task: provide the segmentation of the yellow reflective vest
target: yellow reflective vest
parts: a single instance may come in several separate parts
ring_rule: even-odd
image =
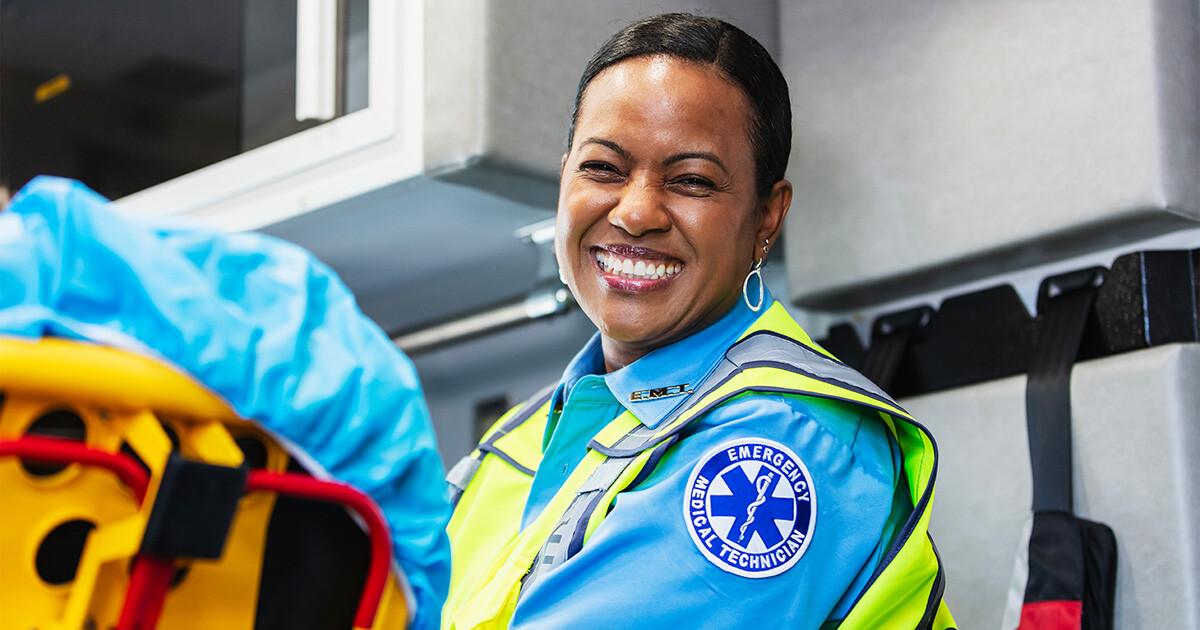
[[[874,410],[898,442],[912,503],[911,515],[846,618],[825,625],[845,630],[889,628],[950,629],[955,624],[942,598],[946,575],[927,529],[937,466],[936,447],[930,434],[876,386],[812,342],[777,302],[729,348],[719,367],[676,410],[654,428],[645,427],[629,412],[619,415],[592,439],[586,455],[530,526],[520,530],[523,507],[542,455],[542,444],[553,388],[543,391],[500,418],[476,449],[451,470],[448,478],[455,492],[456,508],[448,528],[452,546],[451,587],[442,618],[443,629],[506,628],[524,589],[577,552],[604,518],[617,494],[647,474],[694,420],[734,397],[763,393],[845,400]]]

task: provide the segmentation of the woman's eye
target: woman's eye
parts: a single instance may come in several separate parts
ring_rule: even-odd
[[[594,161],[590,161],[580,164],[579,171],[594,178],[609,179],[615,178],[620,176],[620,171],[614,166],[606,162]]]
[[[716,186],[713,181],[703,177],[692,175],[675,178],[671,183],[675,186],[680,188],[686,192],[693,194],[706,194],[714,190]]]

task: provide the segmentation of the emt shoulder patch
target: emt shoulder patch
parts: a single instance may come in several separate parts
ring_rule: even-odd
[[[689,533],[700,552],[711,562],[727,572],[750,578],[764,578],[780,574],[793,566],[806,550],[815,525],[816,509],[812,478],[804,464],[789,448],[771,440],[756,438],[744,438],[727,442],[708,451],[694,467],[687,484],[683,504],[684,516]]]

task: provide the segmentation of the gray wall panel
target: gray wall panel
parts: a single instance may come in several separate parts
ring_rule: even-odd
[[[1193,166],[1186,168],[1165,168],[1164,186],[1168,193],[1168,199],[1179,199],[1179,208],[1192,209],[1200,208],[1200,133],[1200,0],[1160,0],[1155,17],[1155,27],[1159,35],[1158,64],[1163,70],[1163,79],[1159,84],[1163,113],[1164,126],[1172,131],[1165,139],[1162,157],[1164,165],[1176,164]]]
[[[1072,379],[1076,505],[1078,515],[1109,524],[1116,533],[1120,552],[1115,627],[1125,629],[1200,628],[1200,433],[1200,343],[1159,347],[1077,364]],[[942,454],[931,530],[947,565],[949,580],[946,597],[962,628],[998,628],[1002,618],[1011,572],[1030,507],[1031,486],[1024,416],[1025,377],[1015,377],[905,400],[900,403],[933,431]]]
[[[1198,117],[1195,3],[1178,0],[1067,0],[941,1],[811,0],[781,4],[781,60],[792,87],[796,132],[790,173],[798,190],[786,231],[792,298],[800,304],[842,309],[935,289],[1184,227],[1200,219],[1200,159],[1196,150]]]

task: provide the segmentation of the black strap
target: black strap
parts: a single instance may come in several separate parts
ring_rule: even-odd
[[[861,373],[885,391],[890,391],[902,357],[910,344],[921,335],[933,317],[934,310],[927,305],[882,316],[874,322],[871,344],[864,358]]]
[[[916,626],[917,630],[932,630],[939,609],[943,600],[946,582],[945,568],[932,537],[927,534],[927,538],[930,544],[937,562],[937,570],[924,613],[922,618]]]
[[[1049,510],[1073,513],[1073,500],[1070,383],[1071,370],[1078,354],[1083,331],[1091,309],[1097,289],[1104,280],[1104,269],[1093,268],[1049,278],[1042,283],[1039,298],[1040,321],[1037,345],[1029,367],[1026,395],[1026,410],[1033,483],[1033,511]]]

